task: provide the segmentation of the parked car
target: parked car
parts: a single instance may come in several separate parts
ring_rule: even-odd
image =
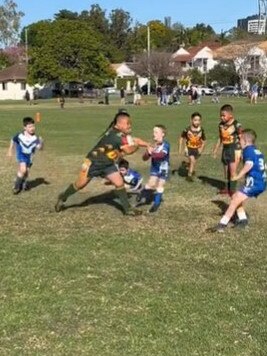
[[[213,88],[202,86],[201,85],[198,89],[202,96],[203,95],[207,95],[211,96],[214,95],[215,92]]]
[[[239,95],[239,90],[234,86],[226,86],[224,87],[219,90],[219,94],[222,95],[231,96],[235,96]]]
[[[119,94],[119,90],[118,90],[114,87],[107,87],[103,88],[103,90],[107,90],[110,95],[117,94]]]

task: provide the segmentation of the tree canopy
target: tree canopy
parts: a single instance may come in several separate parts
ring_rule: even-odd
[[[33,43],[29,53],[30,57],[29,76],[30,82],[34,83],[39,82],[44,82],[48,80],[58,80],[62,82],[77,81],[85,82],[90,81],[96,84],[100,84],[113,75],[108,61],[103,54],[103,49],[97,33],[87,24],[89,23],[63,19],[51,22],[41,22],[39,24],[34,24],[33,30],[36,31]],[[30,27],[29,34],[32,32]]]

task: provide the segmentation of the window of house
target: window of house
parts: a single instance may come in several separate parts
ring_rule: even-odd
[[[21,90],[24,90],[22,91],[26,90],[26,83],[25,82],[21,82]]]
[[[2,82],[2,88],[3,92],[5,90],[7,90],[7,83],[6,82]]]

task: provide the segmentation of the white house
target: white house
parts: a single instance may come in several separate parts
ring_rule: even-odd
[[[111,64],[112,69],[116,72],[115,82],[114,84],[117,89],[121,89],[119,88],[118,87],[118,78],[125,78],[127,81],[127,87],[126,89],[130,91],[131,89],[131,78],[135,80],[139,87],[141,87],[147,84],[148,80],[149,79],[141,77],[137,75],[136,75],[135,71],[131,68],[131,63],[128,64],[124,62],[122,63]]]
[[[29,86],[26,81],[27,77],[27,70],[25,64],[16,64],[11,66],[0,71],[0,100],[20,100],[24,99],[26,90],[30,91],[29,92],[31,97],[33,92],[33,87]]]
[[[191,69],[196,68],[202,73],[206,73],[214,67],[218,62],[214,58],[214,50],[222,46],[217,42],[205,42],[197,46],[191,47],[187,49],[181,48],[172,55],[173,62],[179,64],[185,71]]]
[[[231,60],[235,65],[236,71],[240,78],[240,82],[241,86],[249,80],[252,82],[259,79],[261,85],[263,86],[267,78],[267,41],[258,41],[254,42],[244,41],[237,41],[230,44],[220,48],[215,52],[215,58],[220,61]]]

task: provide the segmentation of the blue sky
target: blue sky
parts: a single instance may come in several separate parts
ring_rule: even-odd
[[[52,19],[54,14],[63,9],[79,12],[89,9],[92,4],[97,3],[108,12],[115,8],[121,8],[129,12],[134,20],[144,23],[152,19],[156,19],[163,20],[165,16],[171,16],[172,23],[179,22],[189,27],[201,22],[209,24],[218,32],[222,30],[226,30],[236,25],[237,18],[242,18],[257,13],[258,7],[257,0],[101,0],[97,1],[79,0],[77,2],[74,0],[15,0],[19,9],[25,13],[22,24],[24,26],[43,19]]]

